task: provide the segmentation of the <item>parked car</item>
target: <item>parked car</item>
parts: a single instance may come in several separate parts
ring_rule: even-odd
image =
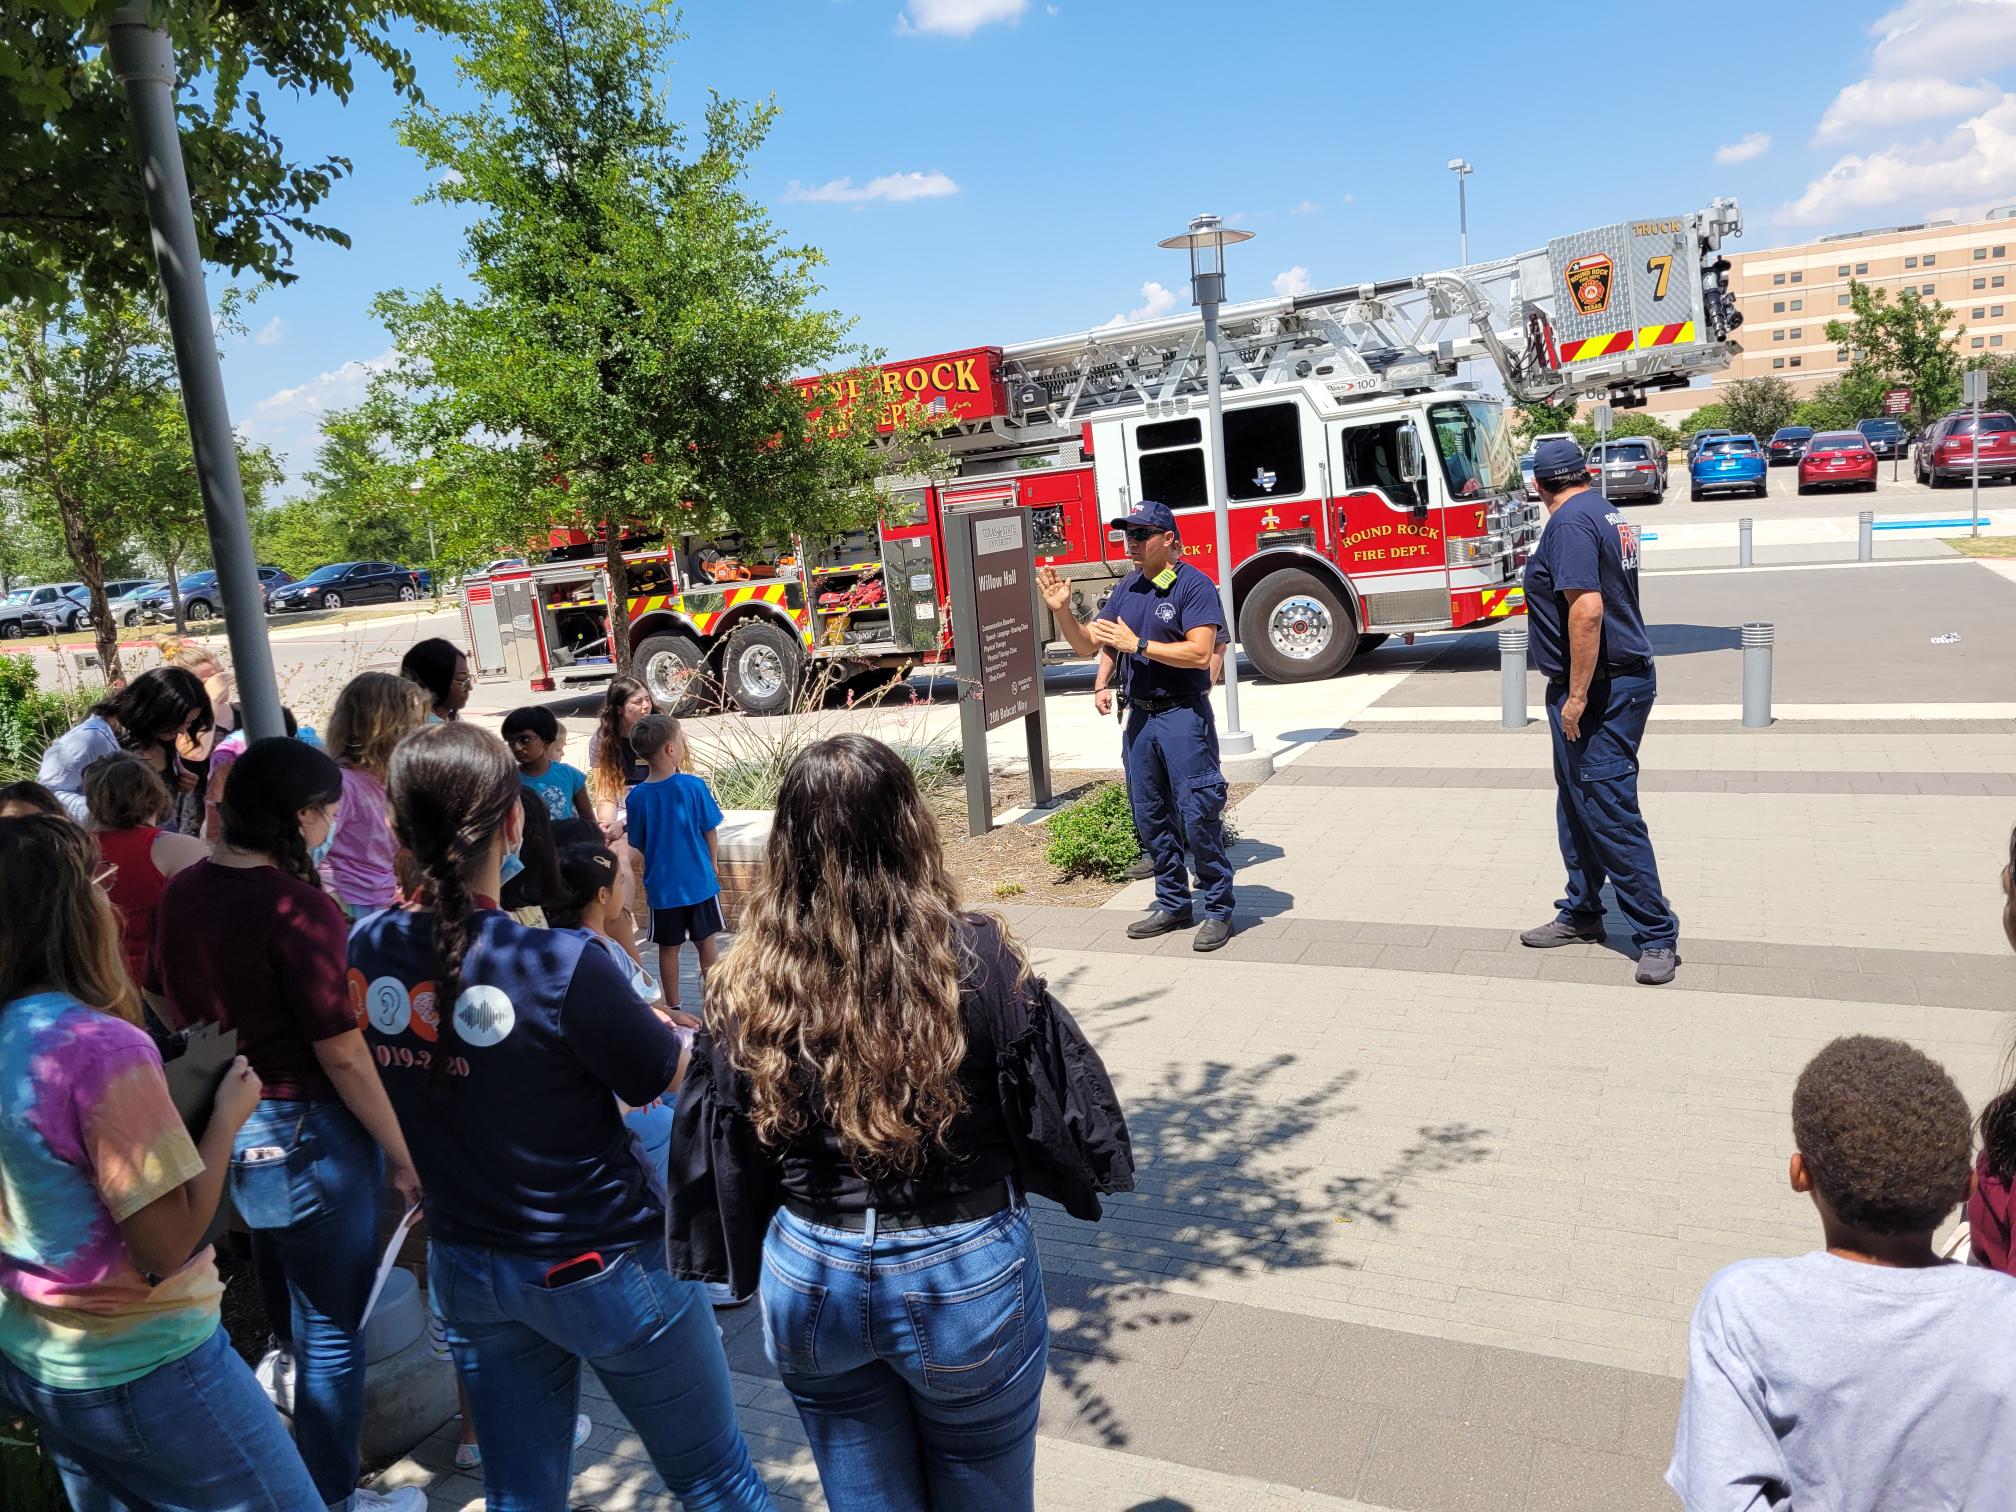
[[[1786,426],[1774,431],[1766,446],[1767,461],[1771,465],[1785,465],[1795,463],[1803,456],[1806,445],[1815,433],[1814,428],[1801,426]]]
[[[217,575],[214,568],[186,575],[179,585],[186,620],[206,620],[222,612],[225,606]],[[165,584],[158,592],[144,596],[140,605],[142,621],[172,623],[174,616],[173,602]],[[270,596],[273,591],[294,581],[291,575],[275,566],[260,566],[258,570],[261,586],[263,606],[270,613]]]
[[[76,604],[69,592],[84,588],[80,582],[33,585],[16,590],[7,597],[7,605],[18,612],[10,622],[19,626],[6,632],[10,639],[25,634],[43,634],[66,627]]]
[[[115,594],[113,584],[107,583],[108,612],[114,625],[130,628],[140,624],[142,617],[142,602],[153,594],[166,594],[168,585],[164,580],[140,580],[126,583],[122,590]]]
[[[1807,444],[1798,466],[1798,492],[1803,495],[1817,487],[1856,487],[1873,492],[1877,485],[1877,461],[1872,446],[1859,430],[1817,433]]]
[[[1725,428],[1715,428],[1711,427],[1694,432],[1688,438],[1686,445],[1686,459],[1691,467],[1700,450],[1708,441],[1718,438],[1732,436],[1734,433]]]
[[[1973,475],[1978,444],[1979,473],[1982,478],[2004,478],[2016,473],[2016,416],[2000,411],[1984,411],[1979,418],[1980,435],[1977,439],[1972,410],[1949,413],[1930,426],[1918,444],[1914,471],[1919,482],[1935,487],[1968,480]]]
[[[1762,498],[1768,493],[1767,464],[1764,453],[1754,436],[1725,434],[1706,440],[1692,458],[1690,465],[1690,497],[1698,502],[1710,492],[1740,492]]]
[[[1655,503],[1663,501],[1667,480],[1667,462],[1663,452],[1653,440],[1641,437],[1624,437],[1601,443],[1589,452],[1588,463],[1592,479],[1608,499],[1615,501],[1648,499]]]
[[[335,609],[354,604],[374,602],[417,601],[422,593],[418,575],[413,570],[387,562],[348,562],[323,565],[303,579],[275,593],[270,601],[274,613],[314,608]]]
[[[46,598],[38,602],[37,611],[45,624],[55,632],[77,631],[89,622],[89,587],[81,582],[62,585],[60,593],[53,599]],[[144,579],[108,580],[104,586],[108,600],[144,584]]]
[[[1857,423],[1856,429],[1867,441],[1873,455],[1879,459],[1888,459],[1904,455],[1908,451],[1910,435],[1907,429],[1899,420],[1889,417],[1863,419]]]

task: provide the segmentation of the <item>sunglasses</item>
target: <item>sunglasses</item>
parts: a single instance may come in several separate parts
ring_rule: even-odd
[[[1124,539],[1130,543],[1144,544],[1158,538],[1167,532],[1145,527],[1126,527],[1126,528],[1109,532],[1109,539],[1116,542]]]

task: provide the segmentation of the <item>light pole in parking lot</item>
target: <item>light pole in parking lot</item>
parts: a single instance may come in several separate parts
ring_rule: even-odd
[[[1245,756],[1254,752],[1254,738],[1241,727],[1238,702],[1237,631],[1234,616],[1224,424],[1220,378],[1218,312],[1225,295],[1224,246],[1252,239],[1253,232],[1224,227],[1217,215],[1203,214],[1193,218],[1186,233],[1159,241],[1160,248],[1186,250],[1189,256],[1193,302],[1200,308],[1203,326],[1203,353],[1211,450],[1211,495],[1215,528],[1216,577],[1228,641],[1223,667],[1226,702],[1226,728],[1219,736],[1220,755]]]
[[[1467,200],[1464,181],[1474,172],[1474,166],[1459,156],[1448,161],[1447,168],[1458,177],[1459,197],[1460,266],[1468,266],[1467,219]]]

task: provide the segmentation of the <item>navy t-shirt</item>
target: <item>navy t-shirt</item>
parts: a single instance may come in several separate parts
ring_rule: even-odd
[[[447,1242],[565,1259],[591,1249],[661,1242],[664,1211],[663,1178],[648,1169],[615,1101],[641,1106],[664,1094],[676,1073],[679,1051],[674,1033],[643,1004],[609,954],[577,932],[527,928],[499,910],[476,913],[452,1030],[441,1022],[433,985],[432,915],[388,908],[357,923],[349,938],[349,991],[423,1184],[430,1233]],[[447,1076],[436,1083],[431,1063],[447,1056]]]
[[[1137,569],[1121,581],[1094,618],[1123,622],[1145,641],[1182,642],[1191,629],[1209,625],[1223,632],[1223,618],[1216,584],[1201,570],[1180,562],[1175,568],[1175,578],[1166,589],[1160,589]],[[1122,688],[1130,699],[1194,698],[1208,694],[1210,686],[1209,668],[1180,668],[1149,659],[1144,651],[1115,657],[1122,672]]]
[[[1600,591],[1604,610],[1597,677],[1622,664],[1651,658],[1652,651],[1638,602],[1638,540],[1636,529],[1594,489],[1573,494],[1548,520],[1524,575],[1532,666],[1551,679],[1567,678],[1570,667],[1565,590]]]

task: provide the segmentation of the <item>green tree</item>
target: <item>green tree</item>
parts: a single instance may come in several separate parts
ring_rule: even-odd
[[[1988,389],[1983,409],[2016,412],[2016,358],[2000,354],[1988,354],[1970,358],[1966,363],[1966,370],[1985,370],[1988,375]]]
[[[1850,318],[1831,320],[1826,327],[1827,340],[1851,350],[1850,376],[1858,398],[1891,386],[1909,387],[1913,392],[1912,415],[1919,430],[1958,403],[1961,387],[1959,345],[1966,327],[1949,325],[1953,312],[1937,300],[1925,298],[1909,287],[1892,299],[1888,290],[1856,282],[1850,284]],[[1859,419],[1880,413],[1880,408],[1867,408]]]
[[[354,409],[330,412],[321,422],[322,438],[315,465],[305,475],[308,493],[253,513],[253,532],[263,561],[270,561],[299,577],[326,563],[353,560],[417,561],[426,537],[420,509],[410,490],[415,469],[394,461],[368,404]]]
[[[1541,401],[1513,401],[1517,417],[1513,428],[1515,439],[1530,445],[1536,436],[1552,432],[1569,432],[1576,421],[1578,401],[1571,399],[1558,404]]]
[[[1716,429],[1733,430],[1727,408],[1722,402],[1711,402],[1698,408],[1681,423],[1679,430],[1684,440],[1703,430]]]
[[[1740,434],[1750,434],[1762,442],[1778,429],[1790,424],[1798,401],[1795,391],[1782,378],[1766,377],[1735,380],[1727,386],[1722,402],[1728,428]]]
[[[408,110],[399,133],[438,176],[429,197],[471,209],[464,256],[476,297],[390,290],[373,307],[395,337],[412,411],[405,442],[477,517],[474,533],[526,537],[553,515],[577,514],[597,524],[619,603],[627,586],[621,535],[635,521],[673,532],[739,533],[758,541],[859,528],[877,515],[875,405],[842,405],[832,384],[812,415],[791,375],[861,365],[870,355],[846,346],[847,321],[817,305],[817,250],[782,244],[767,215],[742,187],[748,160],[768,133],[776,111],[710,95],[697,144],[671,115],[659,82],[680,36],[664,0],[501,0],[458,66],[482,99],[464,111]],[[614,659],[628,661],[628,616],[611,614]]]
[[[378,64],[399,94],[418,98],[411,56],[394,38],[409,22],[422,28],[459,30],[466,14],[458,0],[159,0],[152,9],[176,48],[178,71],[177,107],[200,248],[205,261],[269,281],[288,282],[295,237],[349,244],[343,232],[310,218],[351,164],[342,155],[300,160],[270,131],[256,82],[348,100],[358,56]],[[155,277],[144,195],[123,92],[103,52],[113,0],[11,0],[0,12],[0,305],[25,298],[59,308],[77,291],[151,291]]]

